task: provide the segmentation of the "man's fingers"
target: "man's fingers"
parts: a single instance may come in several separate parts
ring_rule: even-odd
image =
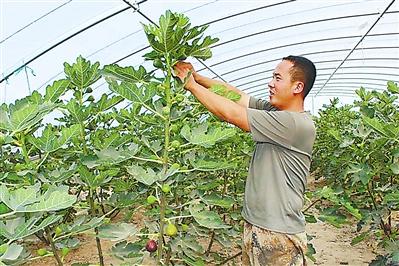
[[[191,63],[182,61],[180,61],[176,63],[175,66],[178,67],[192,69],[194,69]]]

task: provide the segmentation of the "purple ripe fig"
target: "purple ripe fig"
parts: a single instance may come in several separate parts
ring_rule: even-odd
[[[151,253],[156,251],[157,249],[157,242],[154,240],[149,240],[146,245],[146,249],[148,252],[152,252]]]

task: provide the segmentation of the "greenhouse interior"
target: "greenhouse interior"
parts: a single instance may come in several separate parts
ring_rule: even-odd
[[[394,0],[331,0],[321,1],[299,0],[174,0],[0,0],[0,265],[196,265],[399,265],[399,2]],[[290,244],[280,255],[267,241],[260,246],[266,231]],[[292,238],[302,234],[304,238],[297,244]]]

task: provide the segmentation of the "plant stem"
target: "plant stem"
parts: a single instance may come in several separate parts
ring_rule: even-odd
[[[99,258],[100,266],[105,266],[104,261],[101,244],[101,240],[98,237],[98,229],[97,227],[93,230],[95,231],[96,239],[96,244],[99,256]],[[93,218],[96,214],[95,206],[94,205],[94,200],[93,191],[90,187],[89,192],[89,202],[91,210],[91,215]]]
[[[213,244],[215,235],[215,231],[213,229],[212,231],[211,238],[206,252],[205,255],[208,256],[209,256],[209,254]]]
[[[174,220],[184,218],[190,218],[194,216],[191,215],[184,215],[180,216],[176,216],[168,218],[165,219],[169,221],[170,220]]]
[[[368,192],[372,200],[373,206],[379,217],[380,221],[380,226],[382,230],[383,230],[385,235],[389,238],[390,238],[390,235],[388,231],[386,230],[385,225],[381,216],[377,211],[378,211],[377,206],[374,195],[371,191],[370,186],[371,183],[369,183],[367,187]]]
[[[158,238],[158,255],[157,253],[158,258],[158,262],[160,265],[162,260],[163,254],[163,244],[164,240],[163,235],[165,220],[165,210],[166,206],[165,201],[165,196],[163,192],[161,191],[160,210],[160,230]]]
[[[43,232],[42,230],[33,234],[40,240],[47,245],[51,244],[50,243],[46,237],[44,237]]]
[[[25,135],[24,133],[21,133],[20,137],[21,143],[21,147],[23,156],[26,164],[29,164],[30,162],[29,156],[26,148]]]
[[[81,129],[80,133],[81,135],[83,148],[83,152],[86,156],[88,154],[87,143],[86,145],[85,136],[85,127],[82,121],[80,121]]]
[[[162,264],[163,254],[163,247],[164,243],[163,233],[165,221],[165,217],[166,201],[165,193],[161,190],[160,211],[160,220],[159,222],[160,228],[158,248],[158,255],[157,259],[159,264]],[[162,170],[165,175],[168,169],[168,154],[170,138],[170,114],[165,116],[165,135],[164,140],[163,163],[163,168]],[[170,110],[171,104],[171,78],[172,76],[170,62],[168,53],[165,56],[167,64],[167,68],[168,70],[167,75],[165,79],[165,95],[167,106]]]
[[[0,215],[0,219],[3,220],[5,218],[9,216],[11,216],[17,213],[16,211],[13,211],[8,213],[2,214]]]
[[[163,164],[163,162],[159,160],[149,159],[139,157],[133,156],[131,157],[138,160],[146,161],[151,162],[152,162],[160,164]]]
[[[313,202],[306,208],[301,212],[305,213],[307,211],[317,203],[321,201],[321,199],[318,199]]]
[[[46,233],[48,240],[50,243],[51,248],[58,265],[61,266],[63,266],[63,263],[58,254],[56,249],[55,244],[50,231],[47,227],[46,229],[45,228],[46,232]]]
[[[45,155],[36,168],[37,172],[38,171],[40,167],[44,162],[47,158],[49,154],[50,153],[46,153]]]
[[[241,255],[242,255],[242,251],[239,252],[233,256],[225,260],[219,264],[217,265],[223,265],[227,263],[229,261],[236,258],[237,257]]]

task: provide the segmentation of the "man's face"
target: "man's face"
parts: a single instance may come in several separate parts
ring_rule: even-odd
[[[294,65],[290,61],[284,60],[278,64],[275,69],[273,73],[273,78],[268,84],[270,96],[270,103],[274,106],[280,109],[284,109],[284,106],[293,98],[294,94],[295,83],[291,81],[290,68]]]

